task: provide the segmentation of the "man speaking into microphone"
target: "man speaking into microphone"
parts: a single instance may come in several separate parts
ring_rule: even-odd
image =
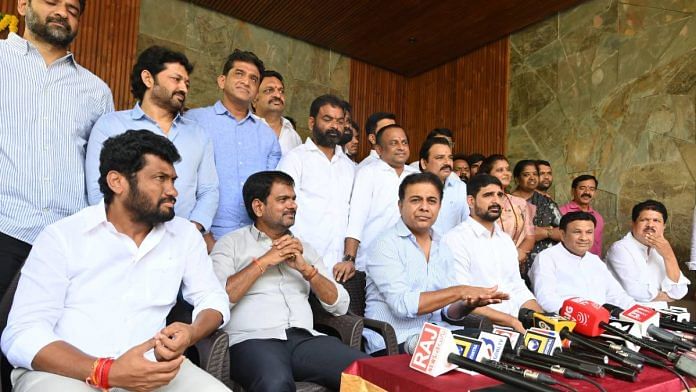
[[[534,262],[529,274],[537,301],[546,312],[558,312],[566,298],[578,297],[602,304],[608,303],[624,308],[628,308],[637,302],[627,294],[613,276],[599,257],[589,251],[593,245],[596,220],[592,214],[581,211],[567,213],[560,220],[561,242],[539,253]]]

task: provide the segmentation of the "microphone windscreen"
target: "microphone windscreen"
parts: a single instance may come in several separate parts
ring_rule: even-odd
[[[571,298],[564,301],[561,310],[561,315],[576,322],[574,331],[582,335],[589,336],[598,336],[605,331],[600,326],[600,322],[608,323],[609,319],[609,311],[605,309],[598,304],[588,300],[584,300],[577,298]]]

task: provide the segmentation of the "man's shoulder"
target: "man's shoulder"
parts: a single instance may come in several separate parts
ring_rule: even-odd
[[[109,86],[98,76],[86,68],[75,62],[75,66],[79,77],[86,82],[91,84],[102,93],[110,95],[112,94]]]

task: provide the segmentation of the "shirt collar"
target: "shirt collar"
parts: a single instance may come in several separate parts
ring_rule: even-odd
[[[496,222],[494,222],[494,227],[492,235],[490,231],[479,222],[472,218],[470,218],[465,221],[470,225],[474,233],[477,237],[492,238],[490,237],[502,235],[501,234],[502,231]]]
[[[631,231],[629,231],[624,238],[628,239],[628,241],[632,243],[632,244],[643,252],[647,255],[649,251],[649,247],[643,244],[634,237]]]
[[[582,211],[579,205],[573,200],[572,200],[566,205],[568,205],[568,209],[572,211]],[[587,212],[592,214],[595,212],[591,205],[590,205]]]
[[[138,120],[143,118],[144,117],[154,122],[142,109],[140,105],[140,102],[136,102],[135,106],[133,108],[130,113],[133,120]],[[180,114],[182,113],[177,113],[173,121],[173,123],[179,123],[180,121],[184,121],[184,117]]]
[[[265,233],[260,231],[254,224],[250,224],[252,225],[249,225],[249,229],[250,233],[255,241],[259,242],[264,241],[271,241],[270,237]],[[289,229],[288,232],[290,235],[294,235],[293,234]]]
[[[227,115],[235,119],[237,118],[233,116],[219,99],[214,105],[214,110],[216,114],[221,115]],[[241,120],[237,123],[242,123],[248,120],[255,122],[260,118],[256,116],[249,109],[246,116]]]
[[[32,43],[20,36],[15,33],[11,32],[8,36],[6,40],[9,46],[22,55],[27,55],[30,48],[34,48],[38,53],[38,50]],[[63,58],[67,58],[72,65],[76,67],[76,62],[74,56],[72,52],[68,51],[68,52]]]
[[[571,260],[578,262],[580,262],[586,258],[590,253],[588,250],[582,257],[570,252],[562,242],[559,242],[556,246],[560,247],[561,251],[563,252],[565,257]]]
[[[305,144],[308,150],[313,151],[317,151],[323,154],[323,153],[310,137],[307,137]],[[340,159],[340,155],[345,155],[340,146],[336,145],[338,146],[335,146],[335,154],[333,159]]]
[[[395,226],[396,234],[401,237],[407,238],[411,238],[415,240],[415,236],[407,226],[401,217],[397,222]],[[440,240],[440,234],[436,230],[430,229],[432,241],[436,242]]]

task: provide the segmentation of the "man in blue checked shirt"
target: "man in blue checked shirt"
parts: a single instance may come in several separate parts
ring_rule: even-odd
[[[437,176],[429,172],[408,175],[400,184],[398,204],[401,218],[395,225],[381,233],[371,244],[368,250],[369,257],[365,265],[367,277],[365,317],[389,322],[395,330],[400,352],[404,353],[407,338],[420,332],[425,322],[434,322],[447,326],[447,321],[461,319],[477,307],[498,303],[509,298],[507,294],[497,291],[497,286],[486,288],[458,284],[453,270],[454,260],[447,246],[441,241],[437,232],[432,229],[440,209],[443,192],[443,183]],[[365,329],[366,350],[374,356],[385,355],[385,341],[376,332]]]
[[[86,175],[89,203],[93,205],[101,202],[103,196],[98,185],[99,171],[99,157],[104,141],[110,137],[121,134],[129,130],[148,130],[165,137],[174,143],[182,158],[175,166],[178,177],[176,183],[179,195],[175,208],[176,215],[192,221],[203,235],[210,229],[218,204],[218,179],[215,167],[212,142],[205,131],[195,121],[183,117],[181,113],[189,88],[189,75],[194,69],[184,54],[158,46],[152,46],[141,53],[133,69],[131,77],[131,90],[138,101],[133,109],[111,113],[103,116],[96,123],[92,131],[87,149],[86,164]],[[205,237],[208,250],[212,249],[212,238],[209,234]]]
[[[218,177],[220,178],[220,191],[219,206],[211,227],[212,233],[216,240],[229,232],[251,224],[245,208],[242,196],[242,188],[247,178],[255,172],[275,169],[281,157],[281,151],[278,139],[272,129],[250,110],[251,103],[257,95],[264,70],[264,64],[254,53],[236,49],[223,64],[222,74],[217,78],[218,87],[223,91],[222,98],[212,106],[191,110],[186,113],[187,117],[195,120],[205,129],[212,140]]]
[[[85,144],[94,123],[102,114],[113,111],[113,99],[109,87],[99,78],[78,64],[68,49],[78,32],[79,22],[84,12],[86,0],[33,1],[19,0],[17,10],[24,18],[26,29],[21,37],[11,32],[6,40],[0,41],[0,297],[4,293],[26,258],[36,238],[45,227],[87,206],[84,173]]]

